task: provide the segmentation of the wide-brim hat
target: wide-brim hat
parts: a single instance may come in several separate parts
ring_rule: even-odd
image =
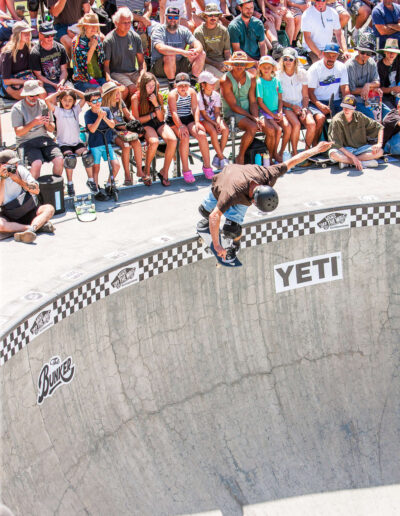
[[[94,13],[87,13],[78,21],[77,26],[80,27],[85,26],[83,25],[90,26],[95,26],[99,27],[101,26],[105,26],[105,24],[103,24],[99,23],[98,16]]]
[[[218,5],[213,3],[209,3],[211,4],[206,5],[205,10],[199,15],[204,19],[211,15],[215,15],[222,16],[223,13],[222,13],[218,7]]]
[[[15,164],[20,162],[20,160],[15,152],[10,149],[6,149],[0,152],[0,164]]]
[[[42,86],[41,88],[40,84],[38,80],[29,80],[24,83],[24,84],[23,88],[20,94],[21,97],[32,96],[40,95],[41,94],[46,93],[46,91]]]
[[[379,49],[378,52],[384,53],[382,52],[389,51],[395,53],[400,54],[399,43],[398,45],[398,40],[393,38],[388,38],[385,43],[385,47],[383,49]]]
[[[254,62],[248,60],[247,54],[245,52],[241,51],[237,51],[232,54],[232,55],[230,59],[226,61],[224,61],[224,64],[228,66],[233,66],[236,64],[244,64],[247,68],[251,68],[256,65],[255,64]]]
[[[105,83],[101,86],[102,97],[103,96],[111,92],[119,89],[120,91],[124,89],[124,86],[119,85],[112,81],[109,81]]]

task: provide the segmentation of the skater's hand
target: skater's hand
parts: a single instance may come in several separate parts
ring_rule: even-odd
[[[354,165],[357,169],[358,170],[362,171],[363,169],[363,167],[361,162],[355,155],[352,159]]]
[[[227,250],[222,247],[222,246],[218,244],[219,245],[214,246],[215,251],[220,258],[224,259],[226,258]]]
[[[316,145],[315,150],[318,151],[317,154],[323,153],[330,149],[332,147],[333,143],[334,142],[321,141]]]

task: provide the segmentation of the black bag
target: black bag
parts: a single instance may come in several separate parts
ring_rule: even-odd
[[[1,207],[1,213],[8,218],[16,221],[18,220],[31,211],[36,209],[38,205],[37,198],[26,191],[23,191],[17,198],[5,204]]]

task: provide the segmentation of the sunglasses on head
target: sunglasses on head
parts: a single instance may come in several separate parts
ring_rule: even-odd
[[[283,61],[287,61],[292,62],[296,60],[294,58],[285,56],[284,58],[283,56]]]
[[[358,52],[362,55],[366,55],[370,57],[374,54],[373,53],[368,51],[360,51]]]
[[[98,98],[94,100],[89,101],[92,103],[95,104],[100,103],[102,102],[102,98]]]
[[[179,16],[177,15],[167,15],[167,19],[174,20],[178,20],[179,18]]]

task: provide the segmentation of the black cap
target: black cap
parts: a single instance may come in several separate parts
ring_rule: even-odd
[[[40,33],[46,36],[53,35],[57,34],[57,32],[54,28],[54,26],[52,22],[44,22],[39,25],[39,33]]]

